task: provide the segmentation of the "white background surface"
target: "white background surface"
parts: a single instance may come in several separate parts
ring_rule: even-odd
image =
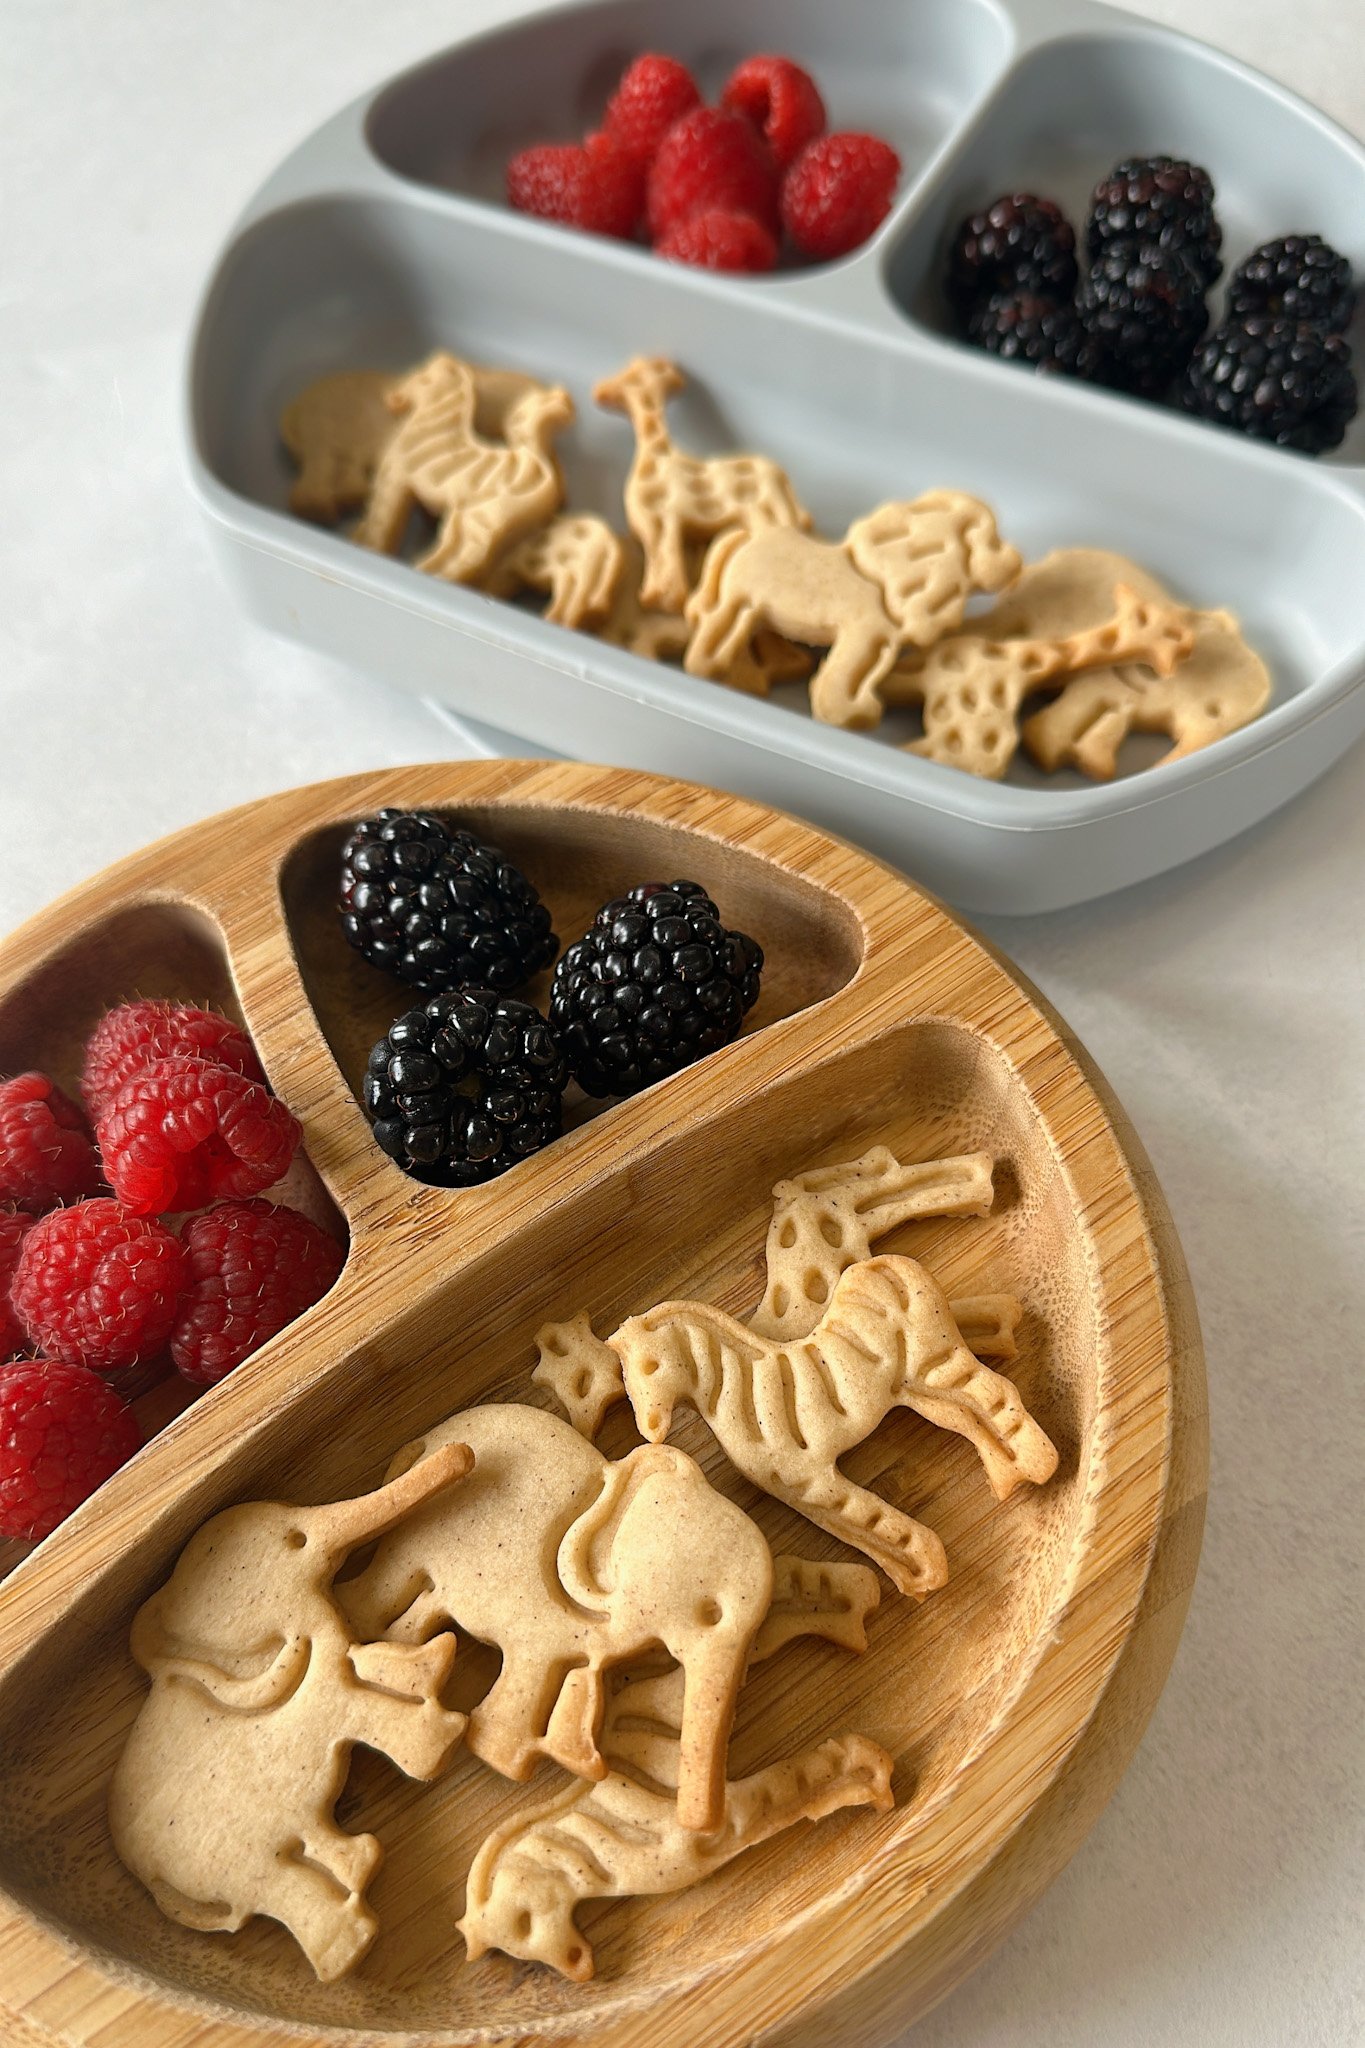
[[[1212,1409],[1212,1496],[1202,1570],[1181,1652],[1149,1733],[1116,1798],[1074,1862],[1015,1936],[913,2035],[921,2048],[1316,2048],[1365,2041],[1362,1508],[1365,1197],[1365,747],[1254,835],[1178,874],[1072,913],[990,927],[1081,1034],[1129,1109],[1162,1178],[1192,1267],[1207,1339]],[[240,202],[306,129],[372,80],[511,7],[426,0],[238,0],[223,9],[145,0],[3,0],[0,40],[0,931],[144,840],[255,794],[352,769],[451,754],[450,730],[419,704],[248,627],[215,575],[179,472],[177,407],[184,333],[199,281]],[[1365,133],[1365,13],[1360,0],[1165,0],[1150,10],[1250,59]]]

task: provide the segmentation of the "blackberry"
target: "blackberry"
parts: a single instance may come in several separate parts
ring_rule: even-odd
[[[1355,291],[1350,263],[1318,235],[1292,235],[1260,245],[1231,276],[1228,287],[1227,312],[1229,321],[1264,315],[1305,322],[1328,334],[1341,334],[1349,324],[1355,307]]]
[[[1185,366],[1208,321],[1204,279],[1192,259],[1182,251],[1149,244],[1117,244],[1100,252],[1077,299],[1081,319],[1097,350],[1099,379],[1119,389],[1150,397],[1160,395]]]
[[[370,1053],[364,1085],[364,1103],[379,1147],[415,1178],[435,1185],[462,1187],[486,1181],[553,1141],[562,1131],[562,1097],[568,1069],[551,1027],[534,1006],[483,987],[469,987],[434,998],[399,1017]]]
[[[1191,363],[1179,395],[1183,407],[1201,417],[1253,437],[1314,455],[1339,444],[1358,406],[1349,345],[1339,335],[1326,336],[1309,324],[1255,315],[1243,321],[1226,323],[1209,338]]]
[[[429,994],[475,983],[503,992],[521,986],[553,960],[558,949],[549,914],[534,887],[504,853],[431,814],[388,808],[354,826],[341,851],[340,919],[347,938],[370,962]]]
[[[586,1093],[597,1096],[629,1096],[735,1039],[759,992],[764,953],[752,938],[722,925],[715,905],[696,881],[645,884],[602,907],[585,936],[566,950],[555,971],[550,1017],[573,1074]]]
[[[1073,304],[1020,292],[997,294],[975,308],[967,320],[966,339],[1005,360],[1022,361],[1041,371],[1091,378],[1097,374],[1100,358],[1098,347],[1083,325]]]
[[[996,293],[1025,292],[1061,300],[1071,295],[1077,283],[1074,230],[1053,202],[1020,192],[995,199],[987,208],[968,217],[960,226],[950,248],[946,290],[961,323],[965,323],[974,306]]]
[[[1121,244],[1148,243],[1170,253],[1181,252],[1188,256],[1200,273],[1207,288],[1221,273],[1222,232],[1214,210],[1214,188],[1208,173],[1197,165],[1165,156],[1122,160],[1095,188],[1086,225],[1086,246],[1093,264],[1109,249]]]

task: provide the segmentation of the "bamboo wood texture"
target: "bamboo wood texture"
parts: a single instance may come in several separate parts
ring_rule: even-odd
[[[676,2048],[883,2043],[971,1970],[1061,1868],[1117,1783],[1166,1677],[1196,1571],[1207,1468],[1203,1362],[1183,1258],[1146,1159],[1099,1075],[1040,998],[942,908],[882,865],[794,820],[724,795],[627,771],[500,761],[414,768],[303,789],[206,822],[112,869],[21,930],[0,951],[0,1072],[38,1063],[73,1081],[82,1036],[102,1007],[135,991],[215,1000],[244,1016],[351,1247],[333,1293],[180,1416],[0,1587],[0,2033],[27,2048],[257,2048],[297,2040],[370,2048],[549,2041]],[[865,1732],[896,1756],[894,1813],[845,1815],[775,1839],[688,1893],[584,1908],[599,1975],[582,1986],[494,1955],[468,1964],[456,1929],[468,1867],[482,1837],[549,1786],[506,1784],[464,1753],[435,1788],[411,1785],[360,1752],[339,1815],[381,1834],[389,1854],[371,1889],[381,1936],[353,1979],[320,1986],[281,1929],[257,1921],[235,1937],[197,1935],[166,1922],[114,1857],[104,1818],[104,1788],[143,1689],[127,1651],[128,1619],[203,1519],[242,1498],[340,1498],[376,1483],[394,1449],[459,1407],[492,1398],[528,1399],[537,1325],[587,1308],[601,1330],[665,1297],[704,1296],[739,1314],[757,1303],[770,1189],[778,1177],[876,1144],[916,1159],[985,1147],[997,1157],[992,1216],[910,1224],[885,1245],[922,1259],[950,1292],[1013,1291],[1024,1303],[1017,1382],[1062,1455],[1055,1481],[996,1506],[970,1448],[900,1411],[845,1461],[850,1475],[931,1524],[946,1541],[952,1578],[923,1608],[887,1589],[863,1659],[806,1642],[757,1667],[742,1693],[729,1767],[736,1777],[839,1730]],[[643,879],[695,876],[768,953],[763,996],[740,1042],[638,1098],[583,1117],[560,1142],[487,1187],[455,1194],[409,1182],[375,1148],[353,1094],[368,1048],[408,997],[345,948],[332,909],[336,854],[347,822],[386,803],[442,807],[505,847],[538,880],[567,942],[604,899]],[[810,1556],[850,1554],[736,1478],[691,1417],[676,1436],[782,1548]],[[448,1698],[467,1707],[493,1675],[488,1652],[464,1642]],[[602,1440],[615,1455],[634,1439],[620,1410]],[[155,1388],[145,1403],[159,1421],[175,1401]]]

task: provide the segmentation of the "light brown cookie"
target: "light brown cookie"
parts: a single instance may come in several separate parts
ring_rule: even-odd
[[[396,430],[396,420],[386,401],[394,380],[390,372],[362,370],[326,375],[308,386],[284,409],[280,421],[280,438],[300,470],[287,498],[290,510],[299,516],[330,526],[365,503],[383,449]]]
[[[1000,540],[990,508],[961,493],[934,491],[913,502],[888,503],[855,524],[838,544],[787,528],[724,531],[713,542],[685,610],[692,632],[684,662],[689,674],[734,682],[743,676],[755,638],[765,629],[829,651],[810,678],[811,708],[817,719],[852,729],[868,729],[882,718],[882,688],[904,646],[922,647],[955,629],[974,590],[998,591],[1019,571],[1018,553]]]
[[[533,385],[506,408],[503,441],[491,440],[476,430],[477,383],[472,366],[440,351],[392,386],[386,403],[402,420],[380,457],[366,509],[352,536],[361,544],[390,555],[400,548],[413,508],[419,505],[441,522],[436,542],[416,567],[454,582],[474,582],[487,574],[498,553],[550,519],[563,501],[563,480],[551,446],[555,434],[574,417],[573,403],[564,388]]]
[[[668,397],[684,388],[686,380],[676,366],[662,358],[636,357],[614,376],[601,380],[593,391],[596,402],[627,414],[635,436],[635,449],[624,497],[627,522],[643,548],[645,566],[639,601],[646,608],[681,614],[691,586],[687,560],[687,542],[735,527],[751,533],[765,526],[808,526],[810,522],[784,471],[767,458],[746,454],[699,458],[680,452],[672,443],[664,414]]]
[[[1161,676],[1169,676],[1193,649],[1194,636],[1188,613],[1181,607],[1144,598],[1122,583],[1112,593],[1113,614],[1101,625],[1058,638],[998,639],[981,632],[958,633],[925,652],[900,663],[884,688],[888,699],[922,704],[925,736],[909,744],[909,751],[988,779],[1001,779],[1019,747],[1019,712],[1027,696],[1087,670],[1140,660]]]
[[[680,661],[687,647],[689,629],[680,615],[642,606],[639,593],[644,564],[643,552],[633,534],[624,538],[625,564],[610,612],[596,631],[599,638],[644,658],[667,662]]]
[[[891,1759],[879,1746],[858,1735],[839,1736],[725,1787],[721,1824],[706,1834],[682,1828],[677,1811],[681,1730],[685,1713],[683,1674],[676,1670],[627,1678],[610,1689],[601,1739],[610,1771],[599,1783],[573,1785],[490,1834],[476,1855],[468,1880],[465,1915],[459,1924],[472,1960],[493,1949],[547,1965],[580,1982],[594,1975],[593,1951],[574,1923],[577,1906],[589,1898],[661,1894],[694,1885],[739,1853],[802,1819],[814,1820],[853,1804],[889,1811]],[[799,1635],[818,1634],[856,1651],[865,1647],[864,1618],[877,1599],[875,1576],[865,1568],[779,1558],[774,1606],[754,1642],[754,1660],[774,1653]]]
[[[547,620],[572,629],[588,629],[609,617],[626,564],[624,542],[604,521],[594,515],[561,513],[501,553],[482,585],[491,596],[515,597],[527,588],[548,593],[550,600],[543,615]]]
[[[108,1805],[109,1826],[119,1856],[171,1919],[197,1930],[234,1932],[257,1913],[284,1923],[324,1982],[340,1977],[364,1955],[378,1928],[364,1892],[383,1855],[376,1837],[344,1832],[332,1818],[355,1743],[374,1749],[415,1779],[437,1777],[464,1730],[464,1717],[442,1708],[439,1697],[457,1646],[448,1632],[415,1647],[361,1641],[346,1625],[331,1584],[349,1551],[383,1534],[464,1479],[474,1460],[465,1445],[451,1440],[370,1496],[316,1508],[253,1502],[215,1516],[187,1545],[166,1585],[140,1608],[131,1631],[131,1652],[153,1682],[112,1776]]]
[[[419,1643],[450,1620],[502,1651],[499,1679],[469,1719],[467,1746],[502,1775],[522,1781],[545,1755],[581,1777],[600,1778],[608,1769],[598,1746],[606,1669],[662,1644],[686,1674],[677,1821],[685,1829],[714,1829],[723,1814],[726,1751],[738,1687],[773,1593],[773,1564],[766,1540],[745,1513],[712,1488],[694,1461],[668,1445],[644,1445],[613,1464],[565,1423],[539,1409],[509,1404],[465,1410],[399,1457],[424,1456],[456,1440],[473,1447],[477,1471],[448,1516],[437,1502],[380,1542],[371,1565],[343,1589],[347,1610],[363,1634]]]

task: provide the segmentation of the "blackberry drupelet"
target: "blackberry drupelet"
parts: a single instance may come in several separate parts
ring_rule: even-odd
[[[1273,316],[1310,324],[1326,334],[1343,334],[1353,315],[1356,293],[1350,263],[1319,236],[1313,234],[1288,236],[1259,246],[1232,275],[1228,283],[1227,320],[1240,321],[1252,316]]]
[[[1081,319],[1098,350],[1098,378],[1116,388],[1149,397],[1160,395],[1185,366],[1208,321],[1205,281],[1193,260],[1181,250],[1169,250],[1156,243],[1114,245],[1100,253],[1082,287],[1077,301]]]
[[[1101,356],[1097,345],[1085,329],[1073,304],[1022,292],[997,294],[976,307],[967,320],[966,339],[1003,359],[1024,362],[1040,370],[1093,379],[1098,373]]]
[[[646,884],[605,905],[584,937],[566,950],[556,969],[549,1017],[573,1074],[586,1093],[596,1096],[629,1096],[733,1040],[758,995],[764,953],[751,937],[722,925],[717,908],[696,881]]]
[[[1163,156],[1122,160],[1095,188],[1086,225],[1086,246],[1093,264],[1108,250],[1123,244],[1149,243],[1171,254],[1182,252],[1195,264],[1207,288],[1221,273],[1222,232],[1214,208],[1214,188],[1207,171],[1186,161]]]
[[[364,1084],[364,1103],[379,1147],[414,1177],[434,1185],[464,1187],[488,1180],[551,1142],[562,1131],[562,1096],[568,1069],[551,1027],[533,1005],[473,986],[436,997],[399,1017],[371,1052]]]
[[[1191,362],[1179,395],[1183,407],[1199,416],[1250,436],[1316,455],[1339,444],[1357,408],[1358,398],[1349,345],[1338,335],[1326,336],[1308,324],[1260,315],[1223,325],[1210,337]]]
[[[503,992],[519,987],[553,960],[558,949],[549,913],[534,887],[500,850],[430,814],[388,808],[354,826],[341,851],[340,920],[349,942],[375,965],[429,994],[473,983]]]
[[[946,290],[960,321],[964,325],[975,307],[993,294],[1023,292],[1060,300],[1071,296],[1077,281],[1074,231],[1054,203],[1026,193],[1003,195],[961,224],[950,248]]]

